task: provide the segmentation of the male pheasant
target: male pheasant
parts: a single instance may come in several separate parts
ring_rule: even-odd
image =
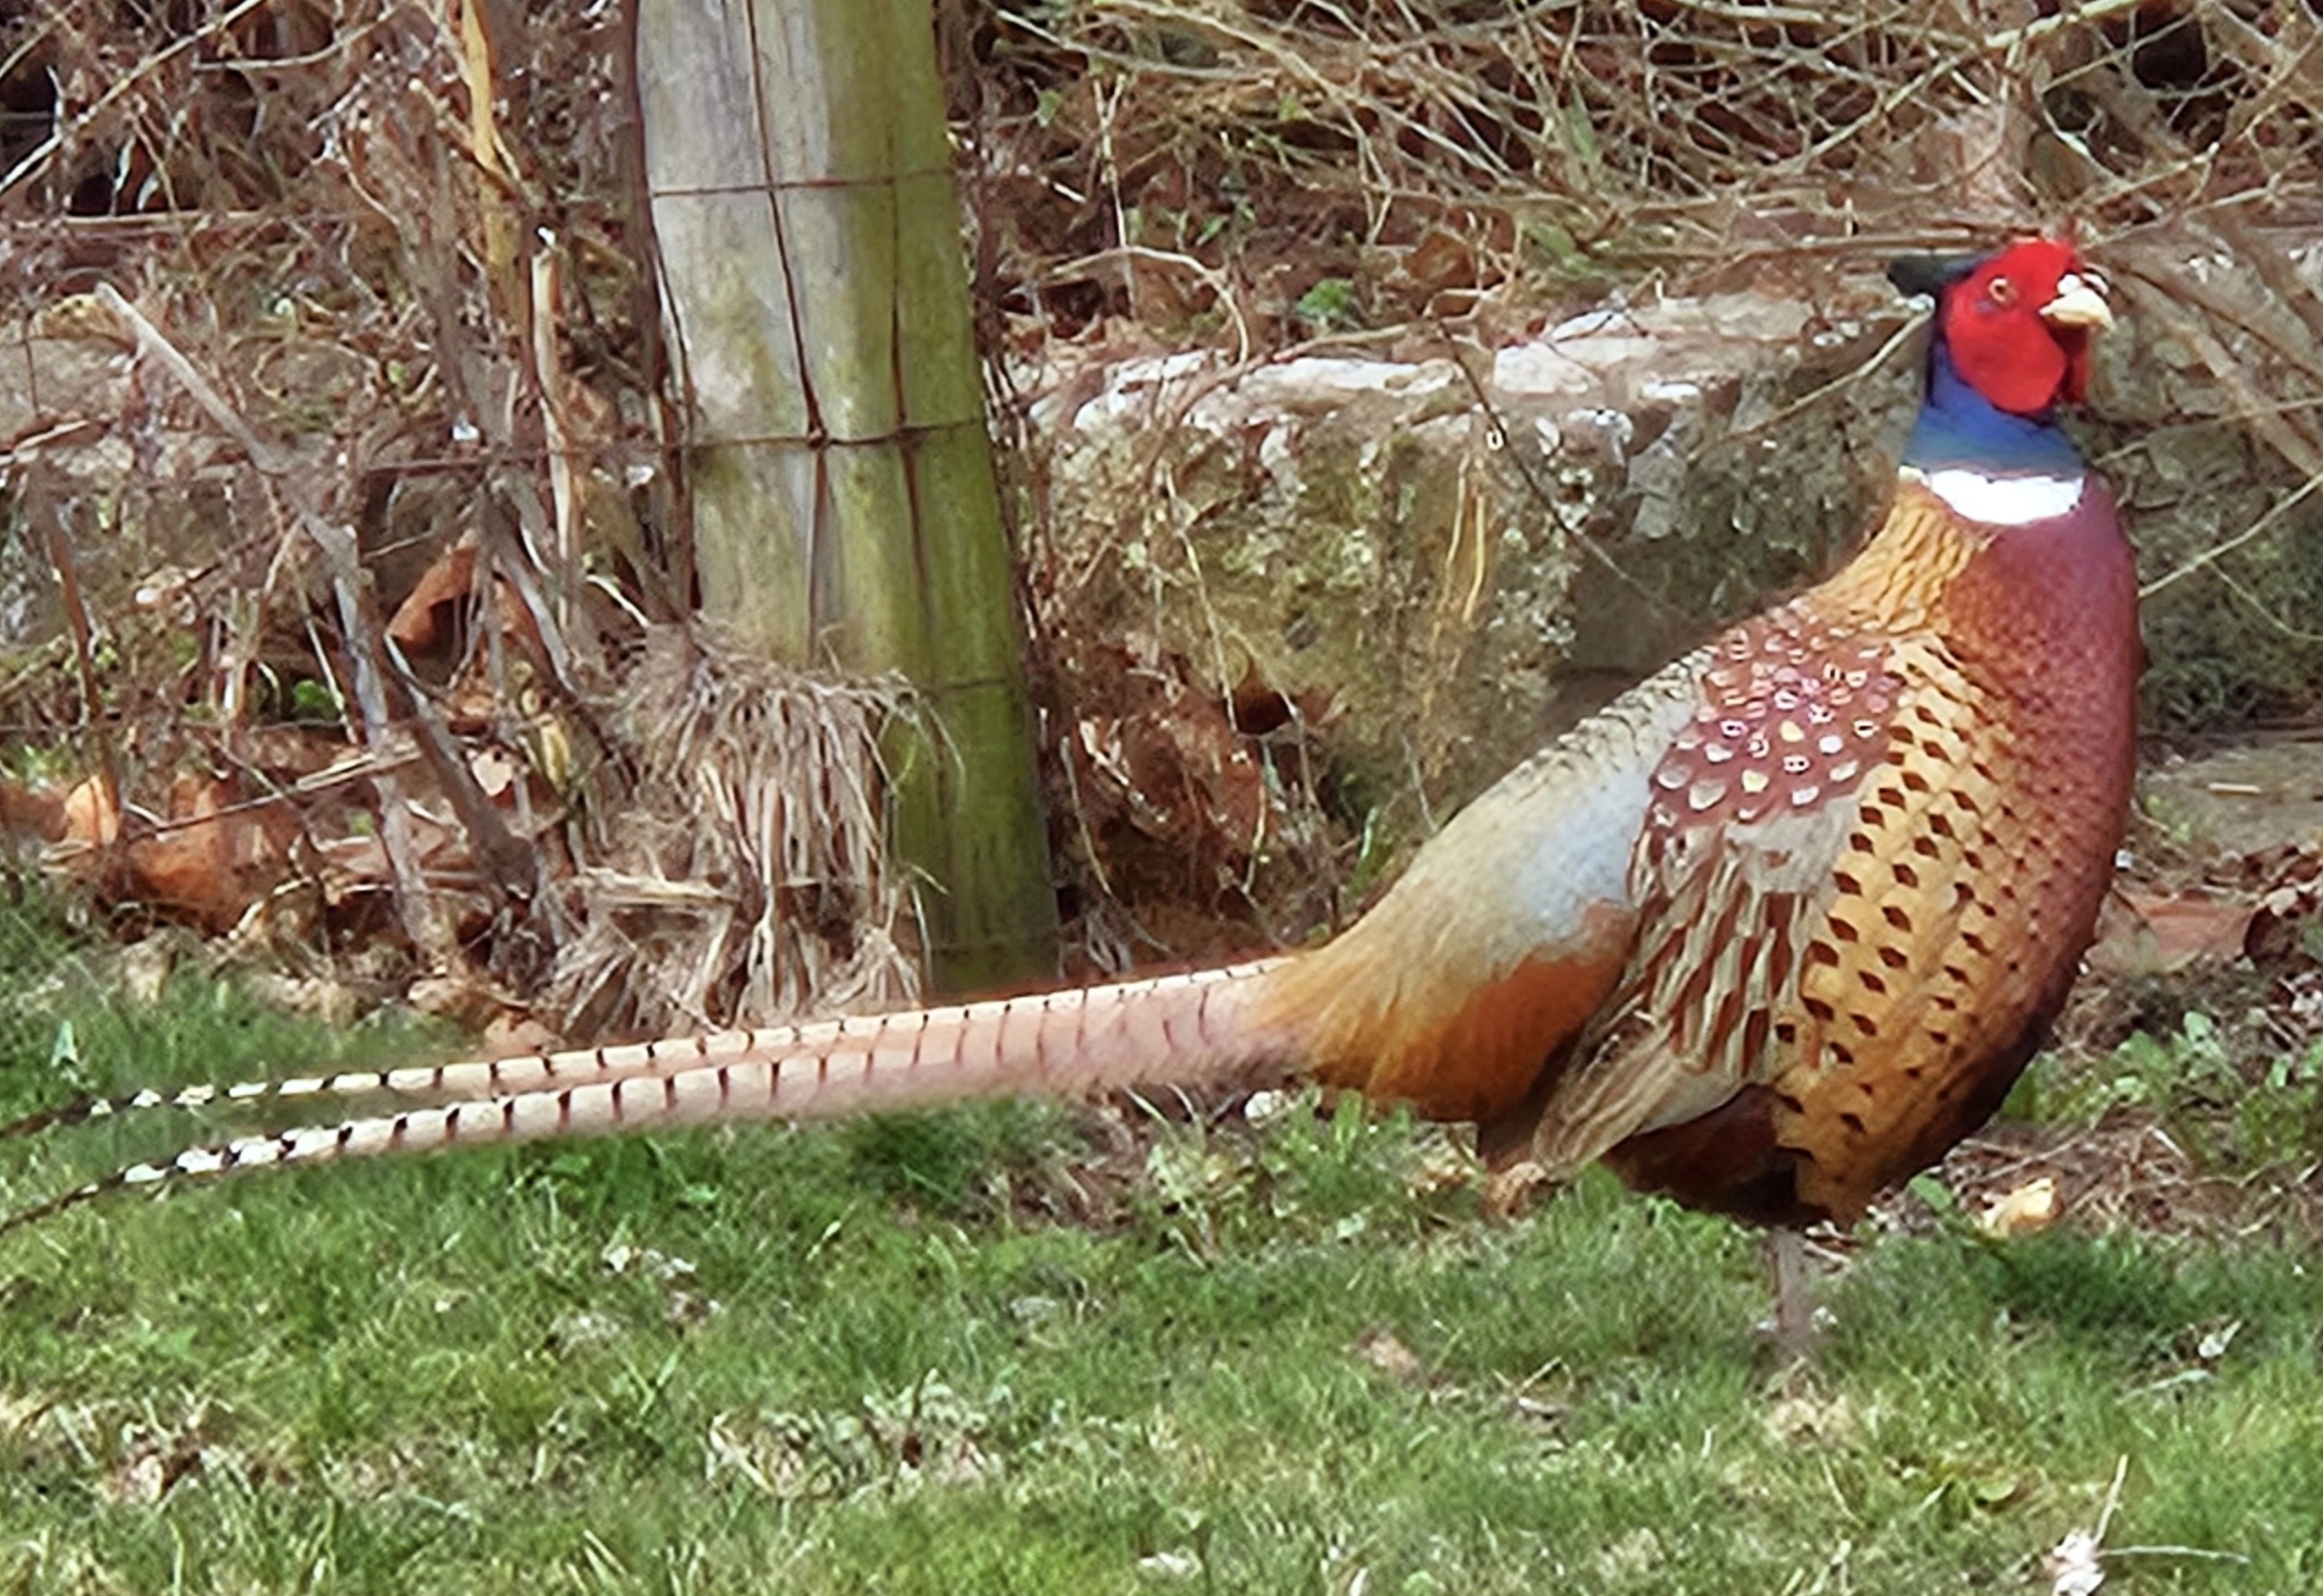
[[[1938,299],[1924,402],[1883,522],[1845,570],[1677,661],[1515,769],[1450,822],[1370,913],[1328,946],[1260,963],[1040,996],[772,1030],[246,1088],[244,1096],[385,1091],[424,1101],[401,1111],[248,1138],[126,1171],[17,1216],[18,1224],[118,1187],[265,1165],[713,1120],[825,1117],[1008,1092],[1311,1080],[1476,1124],[1488,1160],[1559,1179],[1601,1158],[1635,1186],[1765,1226],[1853,1221],[1875,1194],[1933,1161],[1993,1112],[2068,993],[2108,882],[2132,788],[2138,643],[2132,564],[2108,495],[2054,422],[2057,405],[2083,397],[2092,332],[2110,324],[2102,283],[2064,243],[2027,240],[1981,261],[1907,262],[1890,276]]]

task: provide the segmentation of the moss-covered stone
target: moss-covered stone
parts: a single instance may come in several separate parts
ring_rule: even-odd
[[[1050,439],[1050,525],[1066,564],[1083,573],[1066,624],[1156,637],[1223,694],[1259,684],[1301,706],[1324,706],[1320,730],[1336,777],[1367,805],[1405,809],[1400,828],[1468,797],[1588,707],[1779,587],[1812,578],[1849,548],[1892,463],[1876,450],[1911,395],[1911,356],[1894,354],[1877,374],[1855,374],[1902,319],[1809,330],[1795,306],[1729,296],[1572,322],[1493,361],[1469,353],[1474,384],[1445,357],[1416,362],[1308,359],[1236,374],[1187,355],[1134,362],[1105,371],[1097,397],[1036,412]]]

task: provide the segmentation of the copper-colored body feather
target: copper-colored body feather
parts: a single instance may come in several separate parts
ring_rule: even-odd
[[[621,1049],[291,1084],[280,1096],[375,1089],[423,1100],[402,1112],[245,1140],[124,1172],[18,1217],[18,1223],[127,1184],[409,1148],[749,1117],[819,1118],[1005,1092],[1073,1092],[1135,1085],[1253,1085],[1303,1077],[1478,1125],[1488,1157],[1561,1177],[1601,1157],[1636,1185],[1761,1223],[1853,1219],[1874,1194],[1933,1160],[1993,1111],[2063,1000],[2091,936],[2128,807],[2138,652],[2133,572],[2102,488],[2092,482],[2072,512],[2036,525],[1978,525],[1909,475],[1865,550],[1837,576],[1674,663],[1513,772],[1454,819],[1370,913],[1334,942],[1312,951],[1225,970],[928,1012]]]

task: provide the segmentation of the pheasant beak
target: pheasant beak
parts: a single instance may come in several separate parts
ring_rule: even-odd
[[[2041,317],[2055,325],[2103,330],[2113,326],[2114,316],[2105,297],[2103,279],[2091,273],[2069,273],[2059,279],[2056,296],[2039,310]]]

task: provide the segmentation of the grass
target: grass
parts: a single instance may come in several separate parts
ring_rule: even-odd
[[[1996,1248],[1960,1234],[1873,1237],[1824,1291],[1838,1322],[1811,1373],[1776,1376],[1751,1327],[1765,1307],[1757,1246],[1740,1232],[1589,1179],[1513,1226],[1479,1220],[1467,1189],[1436,1182],[1433,1132],[1296,1107],[1260,1134],[1166,1130],[1129,1182],[1089,1113],[1014,1104],[813,1133],[768,1128],[267,1175],[85,1210],[0,1244],[0,1590],[1198,1592],[1837,1592],[2047,1590],[2038,1560],[2068,1529],[2095,1528],[2118,1467],[2124,1468],[2108,1547],[2108,1592],[2307,1592],[2323,1584],[2323,1258],[2308,1245],[2052,1232]],[[87,1085],[199,1078],[413,1050],[411,1035],[301,1027],[184,979],[145,1011],[54,980],[13,1013],[69,1013]],[[11,1148],[0,1173],[12,1205],[185,1132],[166,1116]],[[0,1112],[64,1096],[38,1025],[10,1030]]]

